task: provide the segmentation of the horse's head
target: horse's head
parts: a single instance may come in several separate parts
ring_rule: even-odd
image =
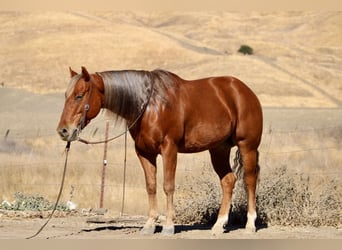
[[[69,85],[65,94],[65,103],[64,107],[57,130],[62,139],[66,141],[71,141],[76,140],[80,131],[95,117],[96,117],[103,105],[104,101],[104,87],[103,82],[100,76],[96,74],[89,74],[86,68],[82,66],[82,74],[78,74],[70,68],[71,80]]]

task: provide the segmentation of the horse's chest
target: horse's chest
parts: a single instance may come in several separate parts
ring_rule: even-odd
[[[145,130],[138,133],[134,140],[135,140],[135,146],[139,149],[145,152],[154,153],[158,154],[159,152],[160,154],[160,146],[162,142],[162,138],[159,132],[157,131],[156,131],[149,129],[151,130]]]

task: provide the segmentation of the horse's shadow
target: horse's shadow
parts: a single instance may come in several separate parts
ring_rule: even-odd
[[[107,225],[106,226],[102,226],[89,229],[83,229],[80,231],[85,232],[96,232],[108,230],[112,231],[127,230],[139,232],[142,228],[142,226],[127,225],[123,226]],[[195,231],[199,230],[200,231],[210,231],[212,227],[212,225],[202,224],[199,224],[195,225],[175,225],[175,234],[178,234],[184,232]],[[245,226],[241,224],[242,225],[228,225],[224,228],[226,233],[237,230],[243,229],[246,227]],[[161,233],[162,231],[162,225],[157,225],[156,228],[155,233]],[[265,228],[268,226],[262,225],[258,225],[257,227],[257,231]]]
[[[209,231],[211,230],[213,225],[205,225],[200,224],[198,225],[176,225],[175,228],[175,232],[176,234],[189,231],[201,230],[205,231]],[[227,233],[238,230],[245,229],[245,225],[243,224],[229,224],[224,227],[224,233]],[[263,230],[261,229],[267,228],[267,225],[256,225],[256,231]],[[162,227],[160,227],[160,230],[162,230]]]
[[[125,221],[124,225],[122,223],[124,220],[118,225],[114,225],[121,221],[115,220],[110,220],[107,222],[113,224],[105,224],[102,226],[80,230],[83,232],[92,232],[108,230],[114,231],[127,230],[131,232],[140,232],[143,227],[144,221],[134,221],[136,222],[129,221]],[[224,230],[226,233],[238,230],[244,229],[247,221],[247,211],[241,210],[243,211],[234,212],[230,211],[227,225],[225,225]],[[175,234],[179,234],[179,233],[199,230],[200,231],[210,231],[215,222],[217,218],[217,214],[215,214],[204,223],[194,224],[190,225],[184,224],[175,224]],[[256,231],[258,231],[268,227],[266,218],[266,214],[259,214],[256,221]],[[161,233],[163,228],[163,222],[159,221],[156,226],[155,233]],[[95,223],[100,223],[95,220]]]
[[[94,228],[83,229],[80,231],[85,232],[96,232],[108,230],[111,231],[123,230],[127,229],[139,231],[143,228],[140,226],[129,226],[131,225],[125,226],[115,226],[111,225],[109,226],[105,225],[107,226],[94,227]]]
[[[93,228],[83,229],[80,231],[89,233],[92,232],[97,232],[109,230],[110,231],[114,231],[127,230],[139,232],[143,227],[141,226],[126,225],[124,226],[107,225],[105,226],[95,227]],[[203,231],[212,229],[210,225],[175,225],[175,234],[178,234],[184,232],[198,230],[203,230]],[[162,225],[157,225],[155,231],[155,233],[161,233],[163,228]]]

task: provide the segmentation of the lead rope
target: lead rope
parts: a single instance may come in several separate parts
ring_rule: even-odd
[[[125,138],[125,142],[124,159],[124,165],[123,182],[123,188],[122,199],[121,216],[123,216],[124,208],[125,198],[125,194],[126,178],[126,173],[127,157],[127,131],[126,129]]]
[[[80,137],[77,138],[78,141],[85,144],[100,144],[112,141],[120,137],[125,134],[127,134],[127,131],[132,127],[128,128],[123,132],[120,134],[116,136],[106,140],[96,141],[89,141]],[[135,123],[134,124],[135,126]]]
[[[70,148],[71,143],[72,142],[68,141],[65,150],[65,161],[63,173],[60,189],[58,195],[53,209],[51,213],[46,221],[37,232],[37,233],[31,236],[26,238],[27,239],[31,239],[35,237],[41,233],[41,232],[45,227],[48,224],[57,208],[62,192],[64,184],[65,177],[66,175],[67,163],[68,159],[68,155]]]

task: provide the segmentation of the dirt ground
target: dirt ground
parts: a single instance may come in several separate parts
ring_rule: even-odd
[[[114,218],[107,216],[78,215],[65,217],[52,218],[48,224],[43,230],[35,239],[342,239],[342,228],[324,227],[315,228],[311,227],[296,227],[270,226],[266,228],[259,228],[256,233],[251,233],[247,232],[242,228],[230,228],[229,232],[216,236],[211,235],[210,227],[206,226],[198,226],[176,225],[176,233],[172,236],[164,236],[160,234],[161,226],[157,226],[156,234],[150,235],[141,235],[140,231],[146,219],[144,216],[126,216]],[[29,218],[17,217],[18,215],[13,217],[0,214],[1,218],[0,227],[0,239],[24,239],[35,234],[45,222],[47,218]]]

